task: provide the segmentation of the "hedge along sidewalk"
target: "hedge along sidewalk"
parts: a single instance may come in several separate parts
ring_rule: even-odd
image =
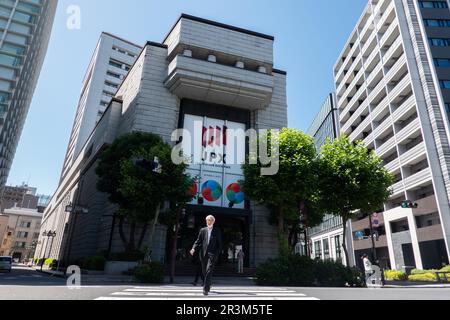
[[[386,283],[383,288],[450,288],[450,282],[449,284],[434,282],[422,282],[402,281],[386,281]]]

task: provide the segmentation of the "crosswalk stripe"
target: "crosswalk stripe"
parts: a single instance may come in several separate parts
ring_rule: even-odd
[[[201,288],[193,288],[178,286],[165,286],[163,287],[135,287],[126,289],[120,292],[115,292],[106,297],[100,297],[95,300],[194,300],[281,300],[318,300],[317,298],[311,297],[307,297],[305,294],[296,292],[297,291],[282,288],[278,289],[270,288],[266,288],[266,290],[258,290],[248,287],[242,287],[238,288],[230,287],[214,287],[208,296],[204,296]]]
[[[247,290],[225,289],[220,289],[214,288],[213,291],[219,291],[225,293],[237,293],[240,291],[244,291],[244,293],[269,293],[273,294],[280,293],[296,293],[295,291],[291,290],[282,290],[284,291],[276,290]],[[202,293],[202,290],[194,289],[168,289],[170,290],[164,289],[128,289],[124,291],[131,292],[191,292],[195,293],[198,292]]]
[[[116,293],[112,293],[112,295],[117,295],[117,296],[121,295],[126,296],[173,296],[174,294],[170,292],[164,292],[146,293],[142,294],[134,292],[114,292]],[[252,295],[255,296],[269,296],[267,297],[276,296],[287,296],[285,297],[294,296],[303,297],[306,295],[299,293],[279,293],[275,295],[266,293],[260,293],[262,294]],[[175,294],[178,296],[203,296],[203,293],[198,292],[196,293],[190,293],[180,292]],[[218,294],[222,294],[224,296],[240,296],[244,297],[250,295],[240,294],[223,294],[222,292],[218,292]],[[210,293],[213,294],[215,293]]]
[[[164,297],[166,298],[156,297],[101,297],[94,300],[176,300],[191,301],[206,300],[229,301],[236,301],[234,300],[243,301],[256,300],[269,301],[280,300],[313,301],[320,300],[313,297],[213,297],[210,296],[206,297],[191,298],[181,297]]]

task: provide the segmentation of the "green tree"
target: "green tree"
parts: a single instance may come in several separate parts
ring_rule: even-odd
[[[332,142],[328,141],[322,148],[320,155],[319,168],[319,185],[321,204],[323,210],[333,215],[342,217],[344,234],[343,237],[343,247],[346,257],[347,265],[349,265],[349,258],[346,246],[346,225],[348,221],[355,218],[359,212],[366,213],[371,213],[379,210],[391,195],[390,187],[393,183],[394,178],[383,166],[382,161],[374,152],[367,149],[362,141],[352,143],[348,137],[344,136]]]
[[[111,202],[119,206],[118,214],[119,220],[119,233],[126,250],[131,252],[141,249],[149,225],[153,220],[153,224],[150,239],[153,238],[155,226],[158,221],[160,208],[166,202],[189,201],[187,194],[188,177],[185,173],[186,165],[175,165],[171,159],[171,147],[158,136],[150,133],[132,132],[119,138],[102,152],[96,172],[99,179],[97,185],[99,191],[107,193]],[[153,170],[152,165],[154,158],[157,157],[162,170],[158,173]],[[124,222],[128,222],[130,229],[128,237],[124,234]],[[136,244],[135,234],[138,226],[141,226],[141,233]]]
[[[313,139],[300,131],[292,129],[283,129],[278,134],[271,132],[260,140],[270,138],[268,149],[269,155],[274,149],[274,142],[278,143],[279,147],[278,173],[274,175],[261,175],[261,168],[265,166],[259,161],[256,165],[247,162],[243,167],[245,179],[242,183],[244,192],[249,199],[267,206],[272,212],[273,222],[277,223],[280,243],[280,251],[282,255],[288,248],[288,234],[298,227],[300,216],[300,206],[308,207],[308,219],[313,226],[322,221],[322,214],[320,210],[315,210],[317,201],[317,185],[316,164],[317,154]]]

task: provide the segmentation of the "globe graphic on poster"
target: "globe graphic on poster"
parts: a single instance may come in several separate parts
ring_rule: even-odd
[[[222,189],[221,185],[217,182],[213,180],[210,180],[203,183],[202,188],[202,194],[204,198],[205,199],[209,202],[213,202],[218,200],[221,198],[222,194]]]
[[[243,202],[245,197],[245,195],[241,190],[241,188],[239,184],[237,183],[233,183],[228,186],[226,190],[226,194],[229,201],[234,204],[239,204]]]
[[[196,181],[192,181],[192,185],[191,186],[188,190],[188,192],[187,190],[188,195],[193,197],[197,196],[198,190],[197,186],[197,182]]]

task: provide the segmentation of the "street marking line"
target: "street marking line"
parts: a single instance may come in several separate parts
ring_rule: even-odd
[[[312,297],[256,297],[258,296],[252,297],[215,297],[209,296],[207,297],[192,298],[188,298],[182,297],[184,298],[170,297],[163,298],[149,297],[135,297],[131,298],[119,297],[100,297],[94,300],[112,300],[116,301],[123,300],[174,300],[192,301],[215,300],[220,301],[235,300],[242,301],[261,300],[265,301],[284,300],[307,301],[318,301],[319,299]]]
[[[202,292],[202,289],[147,289],[127,289],[124,291],[131,292],[194,292],[192,293]],[[296,293],[296,291],[290,290],[271,290],[273,291],[265,290],[246,290],[242,293],[266,293],[270,294],[283,293]],[[214,288],[213,290],[214,292],[229,293],[234,293],[239,294],[241,290],[229,289],[222,289]]]
[[[203,296],[203,293],[190,293],[176,292],[178,293],[165,292],[145,293],[143,294],[135,292],[116,292],[111,294],[117,296]],[[246,293],[240,294],[235,294],[213,293],[211,291],[210,296],[214,296],[218,295],[226,297],[305,297],[305,294],[297,293],[285,293],[271,294],[265,293],[253,295],[245,294]]]

